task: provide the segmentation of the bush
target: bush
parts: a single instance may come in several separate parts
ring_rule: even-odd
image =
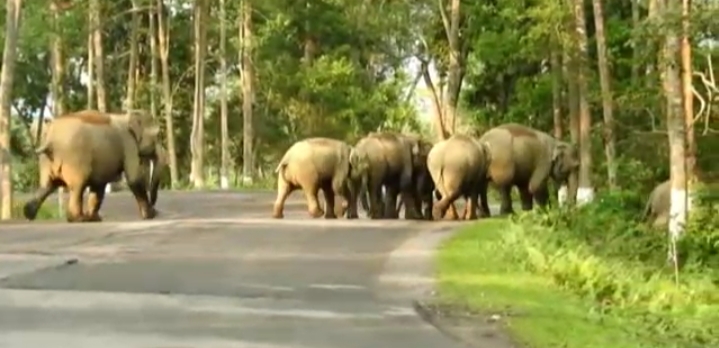
[[[677,244],[681,261],[678,282],[674,278],[674,269],[667,261],[668,239],[665,234],[651,229],[638,221],[644,204],[642,197],[632,193],[621,192],[598,196],[595,202],[577,209],[566,209],[541,213],[530,212],[517,215],[503,239],[502,250],[505,256],[529,271],[544,275],[561,288],[590,300],[598,313],[610,314],[628,318],[639,334],[661,341],[663,345],[687,347],[719,346],[719,292],[717,286],[719,276],[716,270],[719,265],[719,218],[707,205],[700,205],[689,224],[686,235]]]

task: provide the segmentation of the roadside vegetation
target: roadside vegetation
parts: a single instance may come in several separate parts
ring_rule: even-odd
[[[677,244],[680,261],[677,269],[666,259],[670,244],[662,232],[652,230],[638,221],[646,197],[630,192],[600,194],[594,202],[578,209],[523,213],[509,219],[495,218],[468,226],[445,244],[438,255],[439,303],[448,308],[469,308],[479,313],[478,320],[498,314],[510,335],[527,347],[565,347],[569,348],[636,347],[719,347],[719,216],[709,202],[703,201],[693,213],[685,235]]]

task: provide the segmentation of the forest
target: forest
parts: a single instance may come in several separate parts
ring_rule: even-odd
[[[34,150],[46,118],[88,108],[110,113],[142,108],[162,125],[161,136],[169,158],[167,189],[208,189],[275,188],[274,168],[286,149],[296,141],[317,135],[354,142],[371,131],[386,130],[416,133],[438,141],[452,134],[478,134],[503,123],[517,122],[578,145],[581,157],[579,187],[589,189],[583,209],[563,208],[543,214],[532,212],[510,219],[521,238],[534,243],[539,256],[503,240],[509,258],[537,256],[543,260],[521,266],[555,280],[557,287],[591,300],[598,312],[630,312],[647,337],[654,336],[653,347],[710,346],[717,341],[707,323],[719,323],[715,304],[718,224],[706,210],[711,204],[711,188],[719,173],[717,86],[714,60],[718,58],[719,4],[706,0],[494,0],[490,1],[436,0],[397,1],[383,0],[238,0],[122,0],[111,2],[95,0],[8,0],[2,9],[4,46],[0,84],[0,170],[3,220],[19,215],[13,193],[32,192],[38,184],[38,164]],[[663,181],[671,180],[673,222],[668,237],[646,228],[638,221],[651,189]],[[650,280],[638,290],[632,287],[638,277]]]

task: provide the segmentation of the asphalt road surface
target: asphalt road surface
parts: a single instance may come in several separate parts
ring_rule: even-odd
[[[140,221],[134,201],[126,192],[110,194],[102,211],[104,223],[69,224],[62,222],[19,222],[0,225],[0,348],[65,347],[221,348],[225,347],[270,348],[378,347],[449,348],[461,346],[420,319],[412,308],[413,300],[426,295],[431,288],[431,250],[462,222],[424,222],[397,220],[329,220],[308,218],[301,194],[295,193],[288,203],[283,221],[269,218],[274,193],[162,192],[158,204],[161,215],[153,221]]]

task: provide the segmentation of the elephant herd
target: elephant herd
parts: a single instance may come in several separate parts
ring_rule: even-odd
[[[40,207],[47,198],[60,187],[64,187],[68,190],[67,221],[72,222],[102,221],[99,213],[104,198],[106,185],[119,180],[123,174],[130,189],[137,202],[141,217],[145,219],[153,219],[156,214],[155,205],[159,188],[161,171],[166,167],[165,153],[158,138],[159,128],[150,115],[140,112],[130,112],[126,114],[113,114],[90,110],[85,110],[59,116],[49,122],[39,140],[39,145],[35,152],[38,154],[40,166],[40,185],[33,198],[24,205],[24,216],[30,220],[34,220]],[[87,210],[83,210],[83,197],[86,190],[89,191]]]
[[[330,219],[345,216],[349,219],[358,218],[358,200],[371,219],[398,218],[401,204],[405,205],[405,219],[459,219],[454,203],[460,196],[466,203],[462,218],[473,219],[490,215],[486,192],[490,184],[498,189],[501,195],[500,215],[512,213],[511,189],[518,187],[523,210],[531,210],[535,201],[540,206],[547,206],[549,199],[548,184],[551,178],[557,185],[567,185],[569,202],[573,202],[577,190],[579,161],[577,149],[574,145],[558,140],[546,133],[515,123],[507,123],[491,129],[478,138],[457,134],[434,144],[418,136],[391,132],[371,133],[358,141],[354,146],[339,140],[317,137],[298,141],[287,150],[276,169],[278,177],[277,196],[273,209],[273,218],[282,218],[285,201],[293,191],[300,189],[304,192],[310,216]],[[324,196],[324,211],[317,198],[320,190]],[[336,195],[344,200],[339,208],[335,206]]]

